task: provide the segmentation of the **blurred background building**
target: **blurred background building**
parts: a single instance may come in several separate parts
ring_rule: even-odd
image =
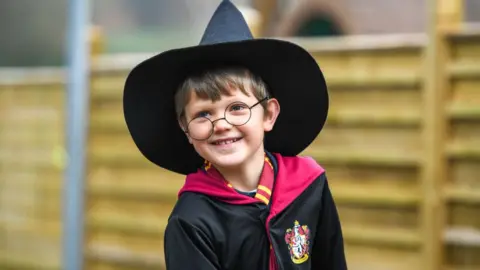
[[[302,45],[310,51],[324,71],[329,85],[332,104],[326,129],[304,153],[312,156],[327,169],[343,225],[350,269],[429,270],[480,270],[480,33],[480,0],[233,0],[241,9],[257,36],[285,38]],[[146,57],[163,50],[197,44],[206,25],[220,0],[92,0],[93,18],[89,42],[92,46],[87,161],[85,223],[85,269],[163,269],[163,230],[183,177],[159,169],[145,160],[134,146],[124,123],[121,99],[125,78],[131,68]],[[1,0],[0,8],[0,269],[60,269],[61,263],[63,173],[67,156],[65,149],[65,60],[67,13],[67,0]],[[437,14],[437,20],[433,22],[426,14]]]
[[[338,0],[334,1],[320,0],[278,0],[276,1],[263,1],[262,5],[269,10],[265,30],[262,34],[269,36],[356,34],[410,33],[425,32],[426,23],[426,0]],[[93,11],[93,24],[100,27],[106,42],[105,52],[152,52],[197,43],[219,0],[144,0],[140,1],[130,0],[104,0],[92,1]],[[66,0],[44,0],[40,1],[20,0],[4,0],[0,5],[0,31],[2,38],[0,45],[0,66],[16,66],[61,65],[63,61],[66,26]],[[480,2],[476,0],[465,0],[465,21],[480,21]],[[250,7],[260,0],[233,0],[239,6]]]

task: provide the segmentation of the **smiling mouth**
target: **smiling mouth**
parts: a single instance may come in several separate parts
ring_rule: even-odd
[[[233,139],[218,140],[211,143],[214,145],[225,145],[234,143],[242,139],[243,138],[231,138]]]

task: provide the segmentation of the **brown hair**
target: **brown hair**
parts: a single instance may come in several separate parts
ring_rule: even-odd
[[[260,100],[270,95],[264,81],[259,77],[255,75],[247,69],[236,67],[231,67],[227,68],[222,68],[212,69],[196,74],[189,76],[179,87],[175,95],[175,107],[177,118],[182,121],[184,116],[184,109],[190,99],[191,91],[194,91],[197,96],[203,99],[209,99],[213,101],[219,101],[222,95],[231,95],[230,89],[234,87],[238,88],[243,93],[248,96],[250,95],[247,86],[250,88],[256,98]],[[265,108],[266,104],[264,101],[261,105]]]

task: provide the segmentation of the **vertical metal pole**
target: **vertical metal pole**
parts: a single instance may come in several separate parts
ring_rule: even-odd
[[[90,23],[89,0],[69,0],[68,17],[67,51],[68,57],[67,87],[66,126],[67,157],[64,186],[63,201],[63,253],[62,270],[83,270],[84,207],[84,185],[86,165],[86,138],[88,125],[89,93],[89,69],[90,49],[88,28]]]

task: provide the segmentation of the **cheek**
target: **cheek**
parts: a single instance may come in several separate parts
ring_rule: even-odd
[[[203,141],[198,141],[192,140],[192,144],[194,148],[198,151],[202,151],[203,148],[204,150],[207,145],[207,142]]]
[[[197,153],[204,159],[211,160],[212,158],[210,155],[210,153],[207,142],[203,142],[193,141],[192,145]]]
[[[256,121],[251,123],[244,126],[239,127],[239,129],[243,134],[247,136],[249,140],[263,140],[264,132],[263,123],[260,121]]]

